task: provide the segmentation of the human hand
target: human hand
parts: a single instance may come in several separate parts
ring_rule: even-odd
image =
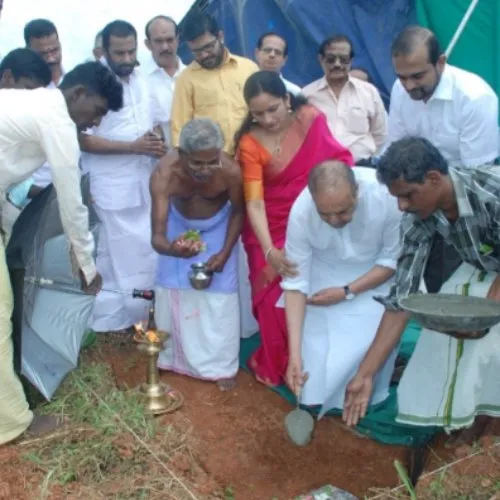
[[[347,385],[342,418],[348,426],[353,427],[366,415],[367,410],[373,389],[373,381],[372,376],[356,374],[354,378]]]
[[[298,356],[290,356],[286,373],[285,378],[286,383],[290,389],[295,395],[297,397],[299,397],[303,386],[307,379],[307,374],[303,370],[302,365],[302,361],[300,355]]]
[[[163,157],[166,153],[167,149],[162,137],[152,132],[147,132],[147,133],[135,140],[132,144],[132,149],[133,153],[143,155],[150,155],[159,158]]]
[[[489,333],[489,329],[481,331],[469,332],[461,332],[446,330],[435,330],[440,333],[445,334],[460,340],[463,339],[465,340],[470,339],[479,339],[483,337],[488,333]]]
[[[210,257],[206,263],[207,268],[212,271],[217,272],[222,272],[225,265],[229,256],[229,255],[222,251]]]
[[[167,254],[174,257],[185,258],[190,258],[200,253],[200,249],[196,242],[191,240],[186,240],[181,237],[173,241],[169,246]]]
[[[279,249],[273,248],[268,255],[268,263],[272,266],[275,271],[283,277],[293,277],[297,275],[297,265],[286,258],[284,249]]]
[[[84,293],[90,295],[97,295],[100,291],[102,287],[102,276],[97,272],[92,282],[88,284],[81,270],[79,272],[80,276],[81,288]]]
[[[497,276],[491,285],[488,291],[486,298],[497,301],[500,301],[500,276]]]
[[[313,295],[312,297],[308,298],[307,302],[309,305],[322,306],[327,306],[336,304],[341,302],[345,300],[345,290],[341,287],[332,287],[321,290]]]

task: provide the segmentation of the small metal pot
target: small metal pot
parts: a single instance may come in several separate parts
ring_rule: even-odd
[[[188,276],[192,287],[197,290],[203,290],[207,289],[210,285],[213,279],[213,271],[207,268],[206,263],[195,263],[191,265],[191,271],[189,271]]]

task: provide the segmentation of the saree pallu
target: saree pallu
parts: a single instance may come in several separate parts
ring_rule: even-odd
[[[280,147],[281,156],[273,156],[263,170],[264,199],[269,229],[274,246],[280,249],[284,247],[289,213],[295,200],[307,184],[310,170],[325,160],[340,160],[352,166],[353,160],[351,153],[337,142],[331,135],[324,115],[311,106],[305,106],[303,112],[297,114],[297,118]],[[259,380],[268,385],[278,385],[282,382],[288,363],[288,344],[286,322],[284,309],[275,307],[282,293],[280,285],[281,278],[266,261],[262,250],[248,219],[244,223],[242,238],[247,253],[249,264],[249,274],[252,291],[252,306],[254,315],[259,325],[261,337],[261,345],[250,358],[249,365]],[[252,137],[255,147],[264,148]]]

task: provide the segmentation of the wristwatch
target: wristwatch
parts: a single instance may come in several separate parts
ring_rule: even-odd
[[[343,287],[345,294],[345,299],[348,300],[352,300],[355,298],[355,294],[351,291],[349,285],[347,285]]]

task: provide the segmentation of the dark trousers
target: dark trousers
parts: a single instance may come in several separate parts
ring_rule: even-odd
[[[447,281],[459,267],[462,261],[454,247],[446,242],[440,234],[436,233],[434,236],[423,277],[428,293],[438,293],[443,283]]]

